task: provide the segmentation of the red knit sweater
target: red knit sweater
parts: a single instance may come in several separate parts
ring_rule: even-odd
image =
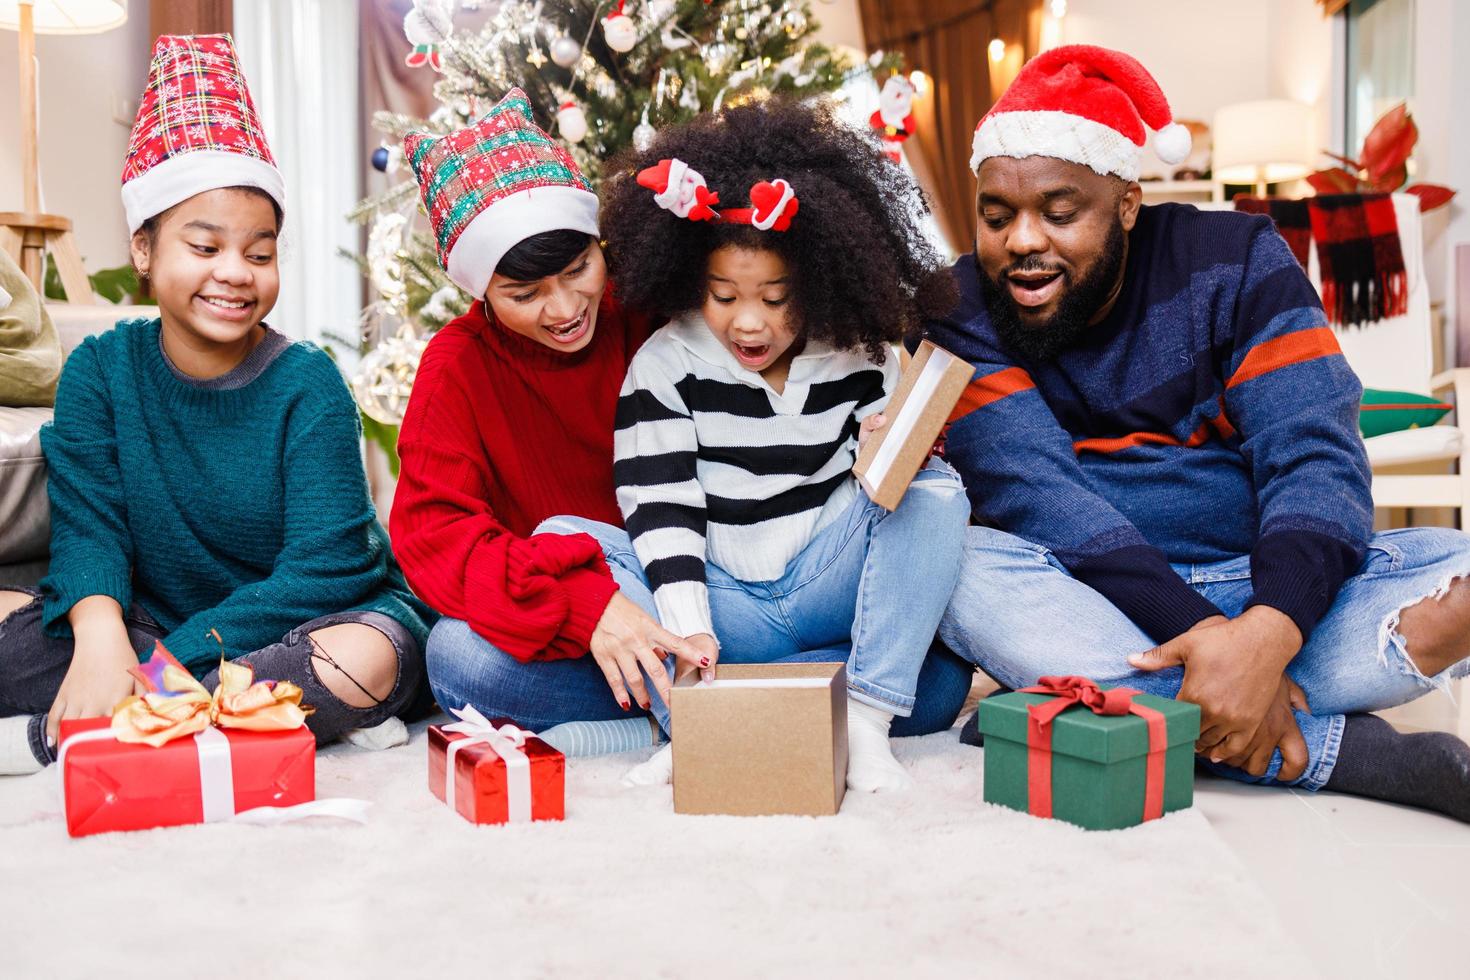
[[[443,614],[463,620],[502,651],[521,660],[581,657],[616,587],[593,537],[531,533],[542,520],[563,513],[621,525],[612,476],[614,411],[629,361],[650,332],[646,319],[623,311],[607,290],[590,345],[574,354],[562,354],[493,323],[482,301],[441,330],[426,346],[400,433],[401,470],[390,522],[393,550],[415,593]]]

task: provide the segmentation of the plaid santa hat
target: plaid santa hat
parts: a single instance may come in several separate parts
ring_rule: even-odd
[[[229,35],[162,35],[155,42],[147,84],[133,128],[123,174],[122,196],[130,232],[136,232],[146,220],[200,193],[224,187],[247,186],[263,190],[285,211],[284,182],[270,151]]]
[[[500,259],[518,243],[536,234],[563,229],[598,235],[598,200],[591,186],[565,149],[534,124],[529,100],[523,91],[515,87],[480,120],[468,128],[440,136],[412,132],[404,140],[404,156],[413,169],[435,234],[439,261],[452,281],[475,298],[483,297]]]
[[[1155,78],[1134,58],[1121,52],[1090,45],[1067,45],[1043,52],[1025,65],[1003,95],[980,121],[974,137],[971,169],[977,173],[986,158],[1046,156],[1084,165],[1103,175],[1112,174],[1129,181],[1137,179],[1147,128],[1155,130],[1154,149],[1159,158],[1170,165],[1184,161],[1192,144],[1187,128],[1173,122],[1172,112]]]

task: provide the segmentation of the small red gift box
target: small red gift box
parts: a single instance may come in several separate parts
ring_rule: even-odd
[[[193,824],[231,818],[236,813],[263,806],[283,807],[314,800],[315,736],[306,728],[264,732],[210,727],[192,737],[181,737],[158,747],[120,742],[111,736],[109,718],[94,718],[61,722],[60,737],[64,800],[68,831],[72,836]]]
[[[428,728],[428,782],[430,790],[473,824],[493,824],[564,819],[565,756],[532,733],[521,730],[504,718],[489,721],[468,705],[463,711],[451,711],[462,721]]]

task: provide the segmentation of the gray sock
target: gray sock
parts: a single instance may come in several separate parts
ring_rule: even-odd
[[[978,728],[978,707],[961,728],[959,736],[960,743],[977,747],[983,747],[984,739]],[[1001,686],[986,696],[987,698],[1009,693],[1013,693],[1011,689],[1005,686]]]
[[[1470,822],[1470,746],[1455,736],[1444,732],[1398,733],[1386,720],[1370,714],[1348,714],[1346,718],[1339,755],[1325,789],[1437,811],[1464,822]]]
[[[654,723],[648,717],[630,717],[603,721],[576,721],[559,724],[538,733],[541,738],[568,757],[600,755],[625,752],[656,745]]]

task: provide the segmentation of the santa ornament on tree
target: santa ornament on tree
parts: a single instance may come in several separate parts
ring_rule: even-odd
[[[442,61],[439,48],[448,38],[453,29],[452,16],[440,0],[415,0],[413,9],[405,16],[403,27],[405,36],[413,48],[405,59],[405,64],[412,68],[427,65],[436,71],[442,71]]]
[[[603,19],[604,39],[610,49],[619,53],[626,53],[634,47],[637,41],[637,29],[632,19],[624,11],[624,0],[620,0],[615,10],[607,17]]]
[[[906,76],[895,73],[884,82],[879,95],[879,109],[870,116],[870,125],[879,132],[885,154],[896,163],[900,162],[903,142],[911,136],[915,129],[915,119],[912,113],[912,104],[916,91],[915,86]]]

